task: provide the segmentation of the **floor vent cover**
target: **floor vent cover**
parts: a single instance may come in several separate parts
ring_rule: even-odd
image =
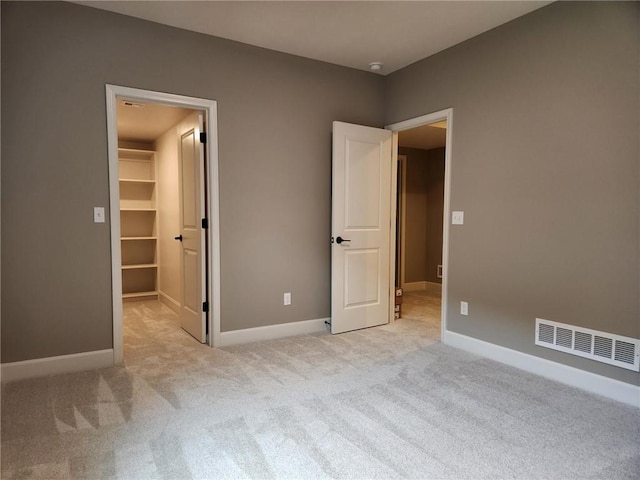
[[[536,326],[535,345],[553,349],[631,370],[640,371],[640,340],[569,325],[536,318]]]

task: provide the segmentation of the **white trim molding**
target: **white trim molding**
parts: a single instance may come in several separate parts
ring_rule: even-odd
[[[327,332],[327,326],[325,322],[331,321],[328,318],[310,320],[280,324],[225,332],[221,333],[219,346],[221,347],[267,340],[277,339],[299,335]]]
[[[2,364],[0,374],[2,383],[31,378],[103,368],[113,366],[114,354],[113,349],[102,350],[65,355],[22,361],[6,363]]]
[[[453,124],[453,108],[448,108],[443,110],[413,118],[386,126],[385,128],[394,132],[394,144],[395,154],[397,154],[397,132],[441,121],[447,121],[445,148],[445,168],[444,191],[443,221],[442,284],[441,307],[441,335],[443,339],[447,331],[447,322],[448,280],[450,219],[452,178]],[[392,244],[395,242],[395,223],[390,230]],[[397,183],[393,183],[392,188],[392,197],[396,196]],[[395,251],[391,258],[395,263]],[[392,314],[390,318],[394,319]]]
[[[158,297],[159,301],[169,308],[178,315],[180,314],[181,304],[171,297],[171,296],[160,290],[158,290]]]
[[[207,139],[206,145],[207,171],[206,185],[208,202],[207,209],[209,224],[207,243],[209,264],[207,269],[209,290],[207,294],[212,306],[208,319],[209,333],[208,344],[213,347],[219,345],[220,335],[220,243],[219,220],[219,184],[217,118],[217,103],[212,100],[114,85],[106,84],[107,133],[109,166],[112,279],[113,333],[113,364],[123,363],[122,286],[120,267],[121,248],[120,241],[120,224],[118,166],[117,105],[117,100],[121,98],[193,109],[205,112]]]
[[[426,290],[429,282],[425,281],[419,281],[417,282],[407,282],[403,284],[403,290],[407,292],[416,291]]]
[[[442,339],[443,343],[516,368],[568,385],[630,405],[640,409],[640,386],[633,385],[573,367],[493,344],[451,331],[445,331]]]
[[[416,282],[409,282],[404,284],[403,290],[407,292],[429,290],[433,290],[435,289],[442,290],[442,284],[440,283],[428,281],[420,281]]]

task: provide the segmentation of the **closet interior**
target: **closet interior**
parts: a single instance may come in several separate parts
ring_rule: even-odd
[[[198,113],[194,110],[151,103],[119,100],[117,107],[121,248],[121,266],[123,301],[158,300],[178,313],[182,303],[182,290],[180,280],[181,251],[179,242],[174,239],[180,232],[179,221],[179,150],[180,134],[183,124]]]

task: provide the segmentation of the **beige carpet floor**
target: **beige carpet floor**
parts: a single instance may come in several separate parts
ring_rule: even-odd
[[[419,320],[430,323],[436,330],[430,333],[431,338],[440,339],[441,292],[441,287],[437,285],[429,285],[428,289],[416,291],[405,291],[401,308],[401,316],[406,319]]]
[[[126,304],[125,366],[16,382],[4,386],[2,393],[1,477],[6,479],[105,478],[140,479],[239,478],[288,478],[545,479],[639,479],[640,411],[439,344],[439,321],[420,308],[438,301],[418,293],[405,297],[406,317],[413,307],[423,312],[386,326],[334,336],[324,333],[217,349],[201,346],[177,327],[175,314],[156,301]]]

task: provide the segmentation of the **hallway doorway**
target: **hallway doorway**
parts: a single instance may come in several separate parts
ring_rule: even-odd
[[[446,193],[446,178],[448,127],[446,112],[442,112],[444,119],[432,115],[423,117],[423,124],[416,118],[413,125],[397,129],[397,188],[396,255],[395,286],[403,294],[396,297],[395,317],[426,322],[439,330],[443,329],[443,283],[445,271],[445,233],[447,226],[445,213]]]

